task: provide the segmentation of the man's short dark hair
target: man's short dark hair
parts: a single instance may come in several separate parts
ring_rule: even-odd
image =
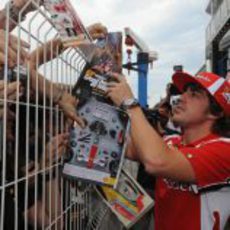
[[[188,87],[192,90],[195,91],[203,90],[206,92],[209,99],[209,109],[211,114],[217,117],[217,119],[214,123],[212,128],[212,132],[218,135],[225,137],[230,137],[230,117],[224,114],[224,112],[220,105],[217,102],[214,97],[209,94],[202,86],[196,83],[192,82],[185,85],[184,90],[185,92]]]
[[[230,137],[230,117],[224,114],[223,110],[220,106],[212,96],[208,94],[209,99],[210,109],[211,114],[217,117],[218,117],[214,124],[213,125],[212,129],[213,133],[217,134],[224,137]]]

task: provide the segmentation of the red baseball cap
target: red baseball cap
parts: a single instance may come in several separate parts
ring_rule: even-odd
[[[184,88],[184,86],[188,83],[196,83],[200,85],[203,88],[211,95],[215,98],[216,101],[221,107],[227,115],[230,115],[230,83],[228,82],[223,78],[215,74],[207,72],[202,72],[195,76],[193,76],[187,73],[181,71],[177,71],[172,77],[173,82],[178,89],[178,90],[182,92]]]

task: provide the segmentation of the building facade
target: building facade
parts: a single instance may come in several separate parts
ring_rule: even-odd
[[[230,69],[230,0],[210,0],[208,5],[206,11],[211,17],[210,23],[208,25],[206,31],[206,69],[210,71],[214,72],[224,77],[226,77]]]

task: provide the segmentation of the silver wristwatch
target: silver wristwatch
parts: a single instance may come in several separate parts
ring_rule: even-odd
[[[121,108],[125,110],[138,106],[140,106],[140,105],[137,99],[135,98],[128,98],[130,99],[126,99],[122,102],[121,107]]]

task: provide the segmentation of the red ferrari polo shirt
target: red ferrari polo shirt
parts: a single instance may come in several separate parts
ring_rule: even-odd
[[[212,134],[200,140],[188,145],[183,145],[180,136],[165,137],[166,144],[178,147],[182,154],[184,154],[191,164],[194,170],[196,176],[197,184],[193,184],[185,183],[164,178],[157,178],[155,198],[156,199],[155,212],[155,230],[162,230],[222,230],[230,214],[230,138],[225,138]]]

